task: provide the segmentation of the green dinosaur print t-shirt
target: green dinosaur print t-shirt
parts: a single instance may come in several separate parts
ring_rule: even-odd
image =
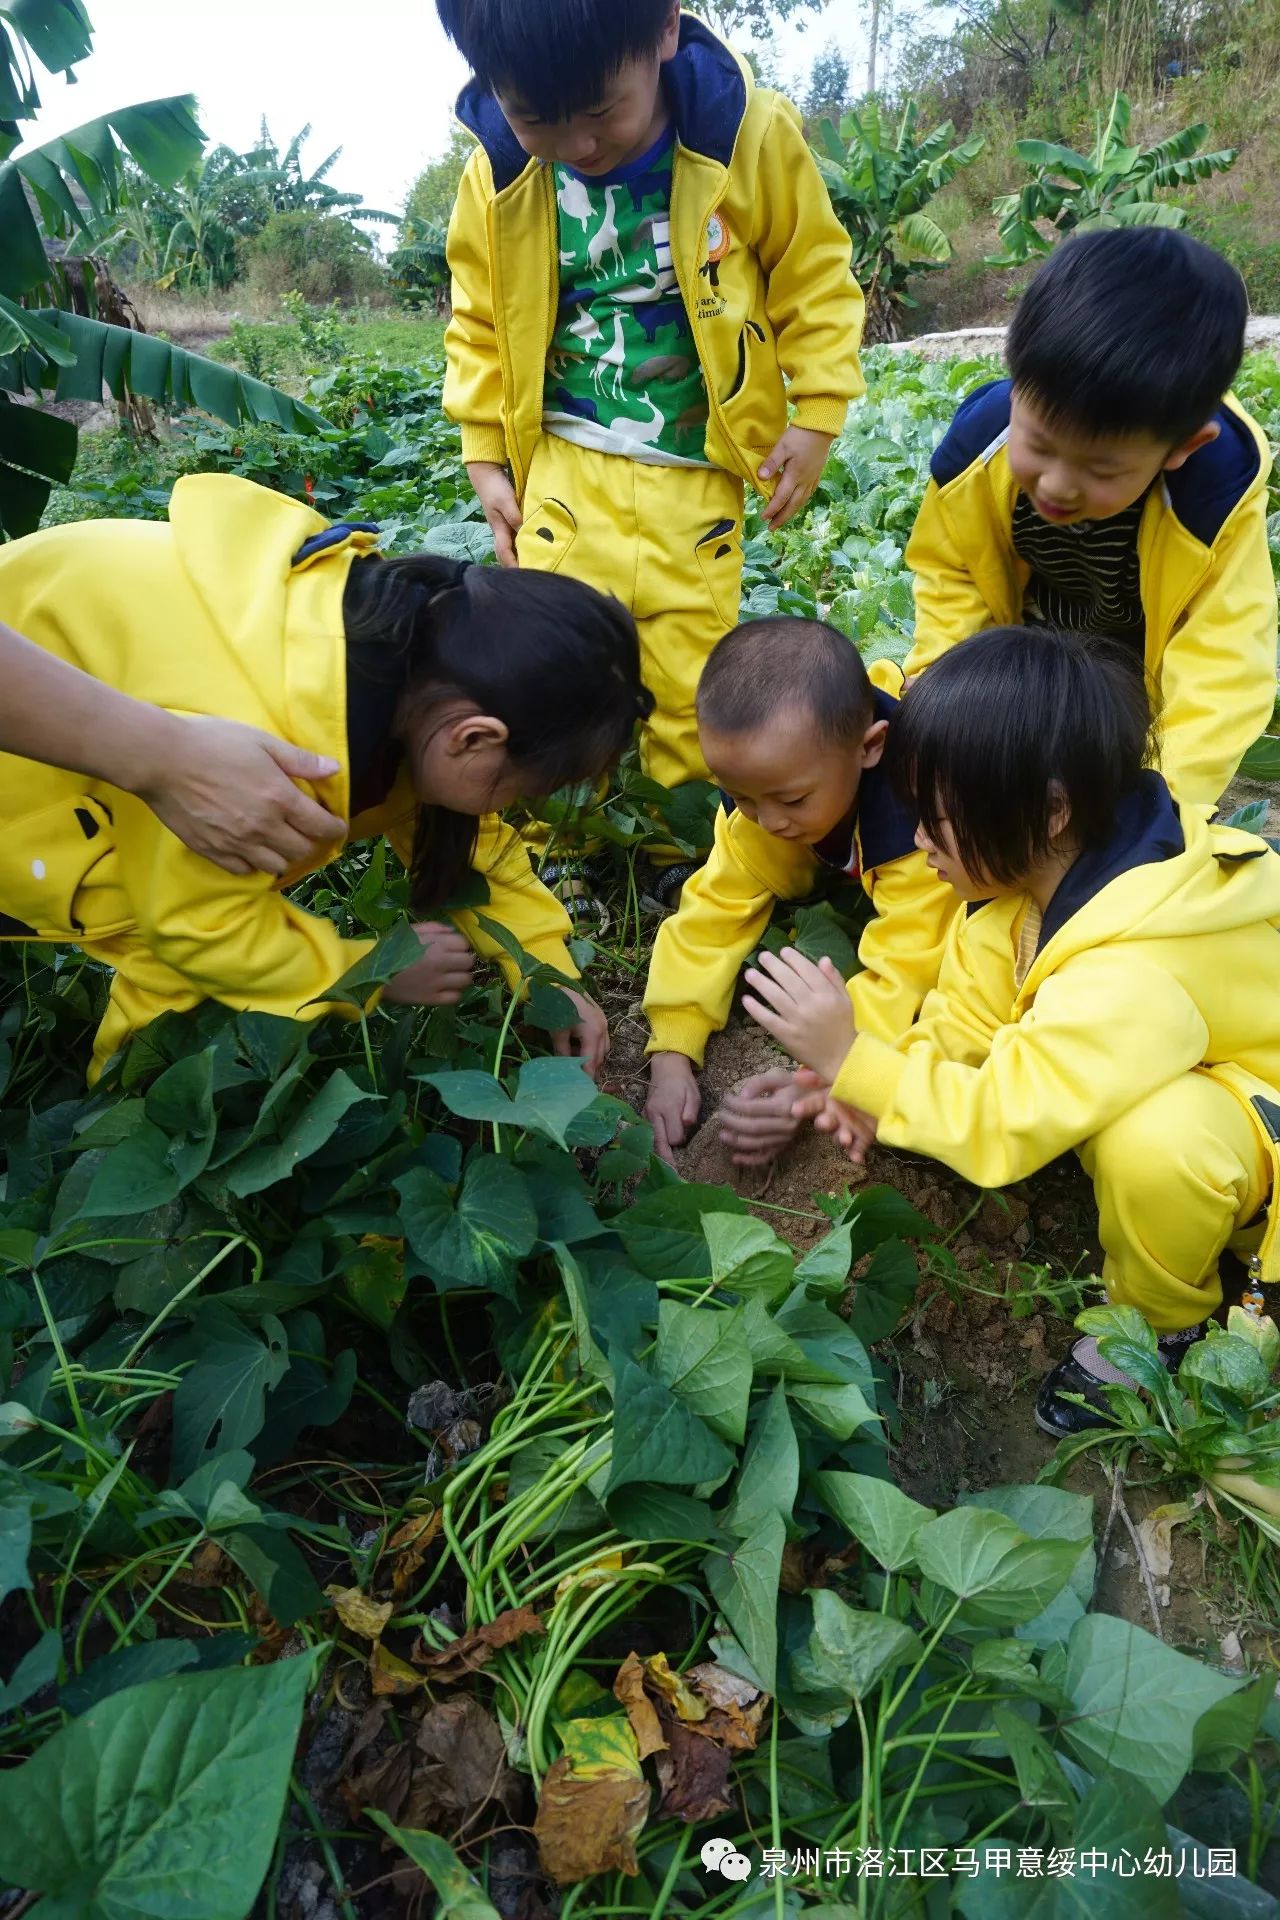
[[[649,153],[610,174],[589,178],[561,165],[555,166],[560,254],[560,302],[545,375],[544,431],[581,445],[651,464],[704,466],[708,400],[689,321],[674,271],[670,241],[670,202],[675,135],[668,131]]]

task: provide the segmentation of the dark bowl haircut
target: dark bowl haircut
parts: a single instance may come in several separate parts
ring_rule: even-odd
[[[1015,390],[1048,419],[1092,437],[1147,433],[1173,450],[1207,423],[1236,376],[1243,353],[1248,304],[1244,284],[1237,270],[1213,250],[1180,230],[1137,226],[1090,232],[1065,240],[1040,269],[1017,305],[1007,340],[1006,357]]]
[[[671,0],[436,0],[441,25],[463,53],[478,81],[491,92],[506,94],[547,122],[558,122],[598,104],[624,63],[655,53],[671,12]]]
[[[638,636],[634,621],[620,602],[566,576],[475,566],[421,554],[356,561],[348,576],[343,610],[349,653],[364,674],[400,688],[394,728],[402,741],[461,699],[508,728],[507,757],[528,798],[541,797],[570,784],[595,781],[615,764],[654,705],[641,680]],[[457,898],[475,850],[478,820],[437,805],[420,807],[412,869],[412,906],[417,913],[437,912]]]
[[[699,724],[720,735],[744,735],[767,730],[786,711],[812,716],[816,741],[824,745],[844,744],[860,737],[873,720],[873,691],[859,651],[847,636],[825,623],[790,617],[770,617],[744,623],[721,640],[710,655],[698,684],[697,709]]]
[[[1013,887],[1052,852],[1051,818],[1061,799],[1070,807],[1068,834],[1081,851],[1103,844],[1114,830],[1115,811],[1153,753],[1152,710],[1142,670],[1130,654],[1116,645],[1057,631],[1010,627],[989,629],[949,650],[908,689],[891,728],[885,765],[934,843],[945,819],[967,872]]]

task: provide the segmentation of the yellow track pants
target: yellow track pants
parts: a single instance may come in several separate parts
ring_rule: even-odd
[[[659,467],[588,449],[545,434],[535,449],[522,507],[524,523],[516,543],[520,565],[542,571],[560,571],[617,597],[633,615],[639,628],[642,676],[656,701],[654,714],[641,733],[640,752],[644,773],[668,788],[709,777],[698,743],[695,702],[698,679],[712,647],[738,623],[742,565],[743,483],[721,469]]]
[[[1094,1186],[1100,1215],[1099,1232],[1105,1255],[1103,1276],[1111,1303],[1136,1307],[1159,1334],[1180,1331],[1213,1314],[1222,1298],[1217,1262],[1225,1249],[1245,1256],[1257,1250],[1265,1235],[1262,1224],[1250,1225],[1272,1193],[1276,1153],[1244,1099],[1205,1071],[1194,1071],[1156,1091],[1077,1149]]]

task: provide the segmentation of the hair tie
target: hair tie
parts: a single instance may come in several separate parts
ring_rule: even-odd
[[[427,590],[426,607],[428,611],[434,609],[445,597],[461,588],[466,574],[474,563],[466,559],[452,562],[452,576],[443,584]]]

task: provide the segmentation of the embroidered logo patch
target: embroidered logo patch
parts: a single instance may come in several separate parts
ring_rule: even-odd
[[[700,318],[717,318],[726,311],[727,301],[719,289],[719,268],[732,247],[732,233],[723,211],[717,211],[709,218],[706,237],[707,260],[700,270],[700,278],[706,282],[706,287],[700,290],[698,300],[698,312]]]

